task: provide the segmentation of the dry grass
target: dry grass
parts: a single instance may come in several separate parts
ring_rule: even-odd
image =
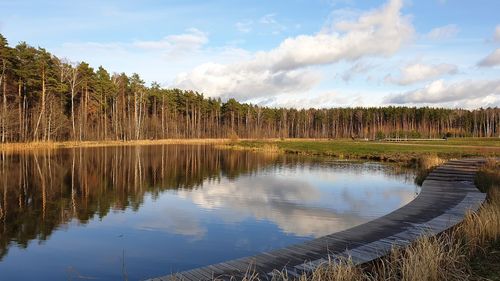
[[[0,151],[20,151],[28,150],[51,149],[85,147],[95,147],[118,146],[148,145],[177,144],[222,144],[229,143],[231,139],[160,139],[158,140],[141,140],[119,141],[107,140],[109,141],[86,141],[48,142],[11,143],[0,144]]]
[[[472,212],[468,214],[462,224],[458,228],[457,230],[460,234],[460,236],[464,241],[471,255],[475,254],[479,251],[483,251],[490,243],[498,241],[500,237],[500,189],[497,187],[493,187],[488,193],[488,202],[482,206],[478,212]]]
[[[401,249],[394,249],[389,257],[383,258],[372,273],[373,280],[392,280],[415,281],[425,280],[429,281],[448,280],[467,280],[469,273],[464,245],[456,242],[456,237],[454,233],[452,234],[444,234],[436,237],[424,236],[408,247]]]
[[[389,256],[385,257],[368,267],[364,268],[355,265],[351,260],[333,261],[332,260],[320,266],[310,274],[305,274],[297,278],[291,277],[284,271],[280,272],[276,271],[273,276],[273,281],[376,281],[380,280],[391,281],[429,281],[452,280],[468,280],[470,270],[467,264],[467,252],[464,245],[460,243],[456,243],[457,239],[454,233],[441,235],[436,237],[424,236],[408,247],[400,249],[394,248]],[[248,274],[242,280],[254,281],[261,280],[255,273]]]
[[[305,274],[297,278],[288,276],[286,272],[275,272],[272,280],[277,281],[377,281],[429,281],[452,280],[469,280],[471,273],[468,263],[470,256],[469,245],[464,244],[461,236],[463,232],[459,231],[454,231],[450,233],[445,233],[438,236],[423,236],[411,245],[404,248],[396,248],[392,250],[391,254],[364,268],[356,265],[350,260],[338,262],[330,261],[319,267],[310,274]],[[249,281],[253,281],[262,280],[253,272],[249,271],[242,280]],[[486,244],[489,240],[484,240]]]
[[[364,274],[363,270],[359,267],[354,265],[354,263],[350,260],[335,263],[331,261],[327,264],[321,266],[313,272],[310,276],[304,275],[299,278],[300,281],[320,281],[324,280],[333,281],[362,281],[367,280],[368,276]]]
[[[429,169],[433,168],[442,164],[447,160],[441,158],[436,155],[432,154],[428,154],[430,155],[423,155],[418,158],[418,164],[419,168],[428,170]]]
[[[442,164],[446,161],[445,159],[441,158],[434,154],[426,154],[418,157],[415,162],[412,166],[416,166],[417,170],[415,181],[416,184],[421,185],[425,179],[432,170],[433,168],[438,166]]]
[[[249,151],[267,153],[281,153],[283,152],[276,143],[267,143],[259,147],[240,146],[236,140],[236,142],[230,141],[229,143],[225,143],[216,145],[216,148],[223,149],[227,149],[239,151]]]
[[[264,145],[262,149],[263,152],[269,152],[276,153],[280,152],[280,151],[279,147],[275,144],[266,144],[268,145]]]
[[[298,278],[288,275],[286,271],[281,271],[277,270],[273,271],[271,280],[274,281],[346,281],[369,281],[368,277],[360,267],[355,265],[350,258],[346,260],[335,261],[330,261],[318,267],[315,271],[308,275],[303,275]],[[259,281],[261,280],[254,270],[248,270],[241,279],[231,278],[231,280],[254,281]],[[220,278],[214,278],[214,280],[223,280]]]
[[[500,161],[492,160],[494,159],[489,159],[486,164],[478,173],[476,177],[475,183],[481,191],[489,193],[493,189],[498,189],[500,186]]]

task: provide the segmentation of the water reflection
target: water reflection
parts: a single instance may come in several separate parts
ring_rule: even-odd
[[[128,208],[137,211],[143,202],[145,193],[150,193],[153,198],[157,198],[162,191],[173,189],[191,189],[201,186],[204,181],[220,180],[222,176],[232,179],[243,173],[254,171],[260,167],[272,163],[276,156],[218,150],[208,146],[191,146],[174,145],[170,146],[149,146],[69,149],[57,151],[47,150],[34,153],[1,154],[0,184],[2,191],[0,195],[0,258],[6,254],[10,241],[26,247],[31,239],[46,240],[57,226],[68,223],[73,218],[84,224],[94,217],[102,218],[112,210],[124,210]]]
[[[245,177],[235,182],[224,180],[218,184],[209,183],[204,185],[203,189],[191,191],[178,191],[179,197],[188,199],[203,208],[215,212],[228,223],[240,222],[248,218],[271,221],[287,233],[300,236],[320,237],[335,232],[363,223],[392,211],[394,207],[410,201],[414,198],[415,194],[397,184],[387,185],[387,179],[381,180],[374,176],[369,174],[369,167],[363,164],[350,163],[348,168],[342,165],[334,164],[325,166],[317,165],[312,168],[306,169],[299,167],[288,168],[268,174],[264,173],[258,177]],[[331,173],[332,169],[336,170],[335,177]],[[364,194],[359,194],[357,189]],[[331,185],[337,185],[334,189]]]
[[[87,275],[112,280],[119,277],[122,252],[126,250],[133,262],[128,271],[132,280],[194,267],[284,246],[352,227],[387,213],[405,204],[415,197],[415,187],[412,182],[413,173],[376,164],[338,162],[315,158],[220,150],[210,146],[165,145],[161,146],[90,148],[40,151],[32,153],[1,154],[0,183],[0,275],[29,280],[34,276],[39,280],[60,279],[69,272],[84,271]],[[42,263],[32,261],[51,256]],[[19,273],[27,265],[31,271]]]

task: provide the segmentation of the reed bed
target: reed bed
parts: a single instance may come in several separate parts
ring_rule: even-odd
[[[488,246],[488,244],[497,242],[500,237],[500,190],[497,185],[488,192],[488,202],[482,206],[478,212],[472,212],[468,214],[462,224],[461,223],[457,230],[467,247],[471,255],[475,254],[479,251],[484,252],[484,248]]]
[[[96,147],[119,146],[148,145],[178,144],[220,144],[229,143],[231,139],[160,139],[156,140],[136,140],[122,141],[118,140],[96,141],[76,141],[54,142],[49,141],[21,143],[8,143],[0,144],[0,151],[7,151],[5,152],[16,151],[34,150],[47,149],[69,148],[84,147]]]
[[[423,155],[418,158],[418,167],[421,169],[427,169],[425,170],[431,169],[444,163],[446,160],[441,158],[434,154],[431,154],[427,155]]]
[[[372,275],[372,280],[392,280],[415,281],[426,280],[430,281],[447,280],[466,280],[469,275],[469,271],[464,246],[460,243],[456,243],[456,233],[451,233],[434,237],[428,236],[423,236],[410,246],[403,249],[394,249],[389,257],[383,258],[374,268]]]

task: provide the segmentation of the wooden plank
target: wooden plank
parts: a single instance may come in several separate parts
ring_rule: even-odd
[[[202,268],[197,268],[199,269],[190,270],[189,273],[193,276],[195,276],[196,280],[210,280],[211,275],[209,272]]]

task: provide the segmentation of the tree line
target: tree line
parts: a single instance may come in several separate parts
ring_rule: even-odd
[[[0,33],[0,142],[111,140],[128,140],[174,138],[220,138],[236,136],[246,138],[341,138],[428,137],[463,137],[467,136],[480,137],[500,136],[500,108],[491,108],[471,110],[421,107],[370,107],[315,109],[273,108],[238,102],[234,99],[223,100],[207,97],[198,92],[175,89],[163,89],[155,81],[148,87],[138,74],[110,73],[102,67],[94,69],[86,62],[72,62],[56,57],[43,48],[35,48],[22,41],[14,47],[10,47],[6,39]]]

